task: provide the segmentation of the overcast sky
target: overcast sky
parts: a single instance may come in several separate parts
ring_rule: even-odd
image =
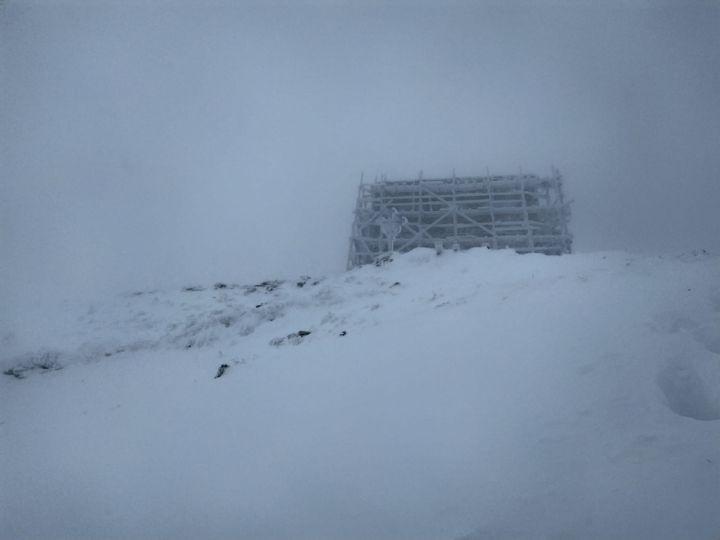
[[[20,307],[62,296],[90,296],[102,292],[341,271],[344,267],[355,194],[361,170],[370,178],[385,172],[390,178],[424,175],[470,175],[524,171],[546,174],[554,164],[565,174],[574,214],[571,225],[577,250],[624,249],[657,252],[704,248],[720,252],[720,3],[716,2],[406,2],[221,3],[205,2],[34,2],[7,0],[0,4],[0,272],[4,320],[17,320]]]

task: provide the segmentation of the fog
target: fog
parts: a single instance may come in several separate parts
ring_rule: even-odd
[[[0,157],[1,295],[4,324],[15,330],[26,322],[25,314],[65,298],[87,298],[130,290],[341,271],[344,267],[356,188],[362,172],[368,180],[382,173],[391,178],[456,174],[467,175],[524,171],[545,174],[554,165],[565,175],[574,213],[571,224],[576,250],[621,249],[658,253],[704,249],[720,252],[717,218],[720,195],[720,8],[716,2],[537,3],[389,2],[246,3],[116,2],[9,2],[0,5]]]

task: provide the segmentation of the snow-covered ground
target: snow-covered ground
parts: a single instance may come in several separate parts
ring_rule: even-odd
[[[477,249],[438,257],[430,250],[416,250],[383,267],[366,267],[339,275],[244,287],[228,284],[171,291],[143,291],[63,316],[69,331],[38,340],[32,351],[15,351],[6,335],[0,386],[0,535],[4,538],[136,538],[431,539],[540,538],[717,539],[720,534],[720,258],[702,255],[653,257],[611,252],[554,257]],[[215,378],[221,364],[228,366],[221,378]]]

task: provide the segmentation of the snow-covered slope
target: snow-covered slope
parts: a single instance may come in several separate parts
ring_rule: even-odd
[[[4,354],[0,393],[0,535],[4,538],[356,538],[360,539],[547,538],[718,538],[720,524],[720,259],[706,256],[646,257],[607,253],[551,257],[482,250],[436,255],[417,249],[382,268],[366,267],[333,277],[240,287],[227,284],[176,291],[141,292],[65,317],[74,323],[66,336],[54,336],[31,351]],[[221,364],[228,366],[221,378],[215,378]]]

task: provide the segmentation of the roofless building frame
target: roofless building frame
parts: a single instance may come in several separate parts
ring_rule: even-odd
[[[464,249],[483,246],[494,249],[510,248],[520,253],[562,254],[571,252],[572,237],[568,229],[570,210],[563,193],[563,179],[558,170],[553,170],[551,176],[545,177],[529,174],[471,177],[459,177],[389,181],[385,179],[371,183],[361,183],[359,187],[348,257],[348,268],[375,262],[380,257],[391,251],[405,252],[417,247]],[[388,228],[387,224],[392,222],[396,225]]]

